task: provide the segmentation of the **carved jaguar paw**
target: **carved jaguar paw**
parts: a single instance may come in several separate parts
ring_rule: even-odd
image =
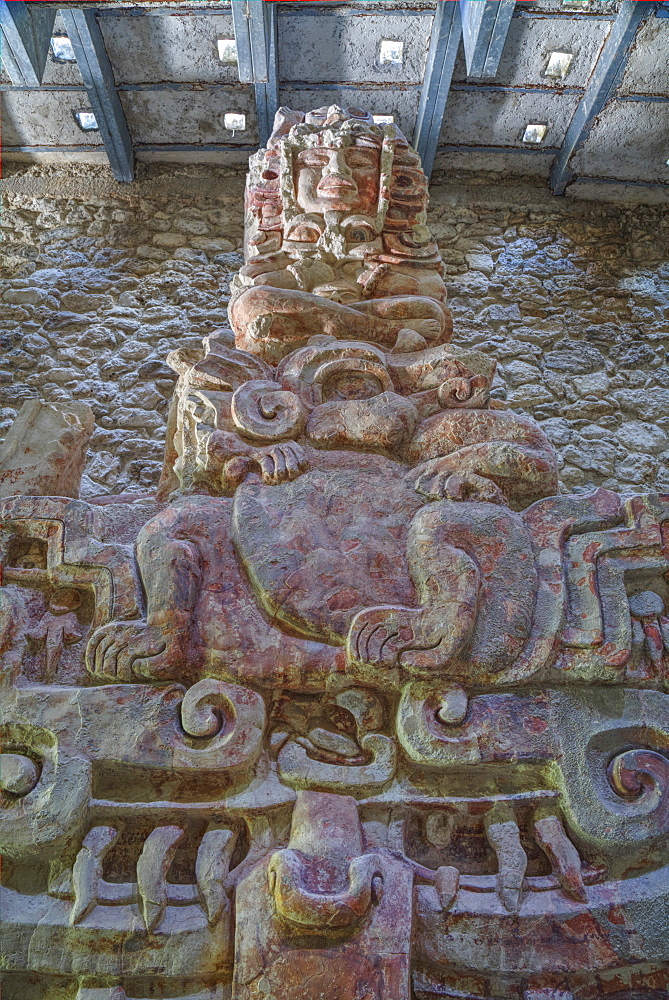
[[[469,635],[473,624],[473,608],[464,602],[454,602],[440,607],[416,609],[388,606],[365,609],[356,615],[351,625],[347,642],[347,655],[349,664],[361,664],[384,668],[401,667],[408,674],[418,677],[430,676],[435,671],[444,670],[458,653]]]
[[[357,663],[389,668],[397,666],[401,652],[411,647],[416,640],[421,614],[421,610],[392,606],[380,606],[363,610],[356,615],[351,625],[347,641],[347,656],[350,663]]]
[[[458,501],[479,502],[485,502],[506,505],[507,500],[503,492],[492,480],[473,472],[468,472],[461,474],[453,473],[449,463],[445,463],[445,467],[440,469],[437,464],[417,479],[416,486],[417,492],[431,500],[445,499]]]
[[[164,680],[181,679],[193,670],[193,658],[190,625],[179,616],[175,621],[157,625],[141,621],[125,622],[112,622],[96,630],[89,641],[86,653],[86,665],[90,673],[102,680],[126,682],[139,679]]]
[[[409,328],[422,337],[429,343],[436,341],[440,338],[444,327],[443,317],[433,319],[427,318],[412,318],[406,321],[404,325]]]

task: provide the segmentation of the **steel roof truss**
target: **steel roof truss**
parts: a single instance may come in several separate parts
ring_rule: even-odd
[[[261,146],[266,145],[272,130],[274,118],[279,105],[279,91],[277,45],[277,3],[266,0],[260,3],[256,0],[232,0],[232,12],[237,50],[239,79],[241,83],[254,83],[255,89],[259,142]]]
[[[41,5],[29,4],[20,0],[0,0],[0,19],[2,60],[13,84],[19,86],[40,87],[44,72],[56,13],[55,9],[43,9]]]
[[[460,0],[463,36],[468,78],[489,78],[496,76],[515,6],[515,0]]]
[[[426,175],[430,176],[433,166],[462,32],[460,9],[457,3],[440,3],[435,12],[423,84],[413,139],[413,144],[420,156]]]

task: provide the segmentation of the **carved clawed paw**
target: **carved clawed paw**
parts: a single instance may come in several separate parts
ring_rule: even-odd
[[[86,653],[86,665],[90,673],[101,680],[126,682],[141,679],[165,680],[182,678],[184,674],[192,669],[190,631],[184,624],[156,626],[139,621],[127,622],[112,622],[96,630],[89,641]]]
[[[294,480],[308,469],[308,460],[303,449],[293,441],[287,441],[256,449],[249,448],[247,454],[235,456],[227,461],[223,470],[223,482],[227,488],[233,490],[243,482],[251,471],[258,471],[266,485],[276,485]]]
[[[475,473],[455,474],[448,468],[441,470],[430,470],[419,477],[416,483],[416,491],[429,499],[446,499],[460,501],[495,503],[501,505],[507,505],[507,500],[503,492],[493,481]]]
[[[388,606],[364,609],[354,617],[347,640],[347,655],[349,662],[360,663],[389,668],[397,665],[400,653],[413,643],[415,637],[413,625],[420,614],[419,610]]]
[[[347,655],[349,663],[362,664],[383,668],[391,668],[400,665],[412,672],[422,673],[442,668],[454,654],[456,645],[443,613],[438,610],[414,609],[389,606],[381,606],[364,610],[356,615],[351,625],[347,641]]]

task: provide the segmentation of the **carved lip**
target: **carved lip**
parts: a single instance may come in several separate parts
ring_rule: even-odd
[[[319,194],[332,197],[333,196],[346,195],[350,193],[357,193],[357,187],[355,183],[345,178],[335,177],[324,177],[319,183],[317,189]]]

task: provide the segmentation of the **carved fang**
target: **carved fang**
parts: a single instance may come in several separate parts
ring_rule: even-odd
[[[158,925],[167,904],[166,877],[173,860],[177,844],[184,835],[184,829],[174,826],[156,828],[148,837],[137,863],[137,880],[138,890],[141,900],[142,914],[147,931],[151,932]]]

